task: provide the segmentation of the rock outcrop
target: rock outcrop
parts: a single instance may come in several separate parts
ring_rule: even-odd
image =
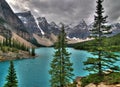
[[[40,30],[33,15],[32,15],[30,11],[25,12],[17,13],[16,14],[21,20],[26,28],[27,32],[29,32],[31,34],[35,33],[36,34],[40,36],[42,35]]]
[[[5,0],[0,0],[0,18],[1,18],[7,22],[7,23],[13,27],[13,29],[17,30],[15,31],[19,30],[17,31],[21,30],[26,32],[24,25],[21,20],[17,17],[18,16],[14,14],[14,13],[8,4]]]
[[[78,38],[85,39],[90,35],[90,31],[89,33],[88,27],[85,21],[83,19],[79,24],[72,28],[71,30],[69,29],[70,30],[68,36],[71,38],[75,37]]]
[[[12,37],[13,33],[12,35],[13,32],[19,36],[20,37],[27,41],[31,42],[31,43],[35,42],[35,40],[32,34],[31,35],[29,31],[28,33],[28,31],[24,24],[12,10],[9,5],[5,0],[0,0],[0,35],[6,38],[7,36],[7,38]]]
[[[110,85],[106,85],[103,83],[99,83],[101,84],[96,85],[92,83],[91,83],[86,86],[84,87],[120,87],[120,84]]]
[[[59,26],[56,25],[55,22],[48,23],[45,17],[41,17],[37,18],[39,25],[39,26],[43,31],[45,34],[45,35],[49,37],[49,35],[53,33],[53,34],[58,35],[60,33]]]

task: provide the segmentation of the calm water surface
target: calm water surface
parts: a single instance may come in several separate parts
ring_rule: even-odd
[[[50,63],[53,57],[54,53],[55,50],[52,48],[38,48],[37,50],[36,48],[36,53],[38,56],[37,58],[31,59],[27,59],[14,61],[14,63],[18,79],[19,85],[19,87],[50,87],[50,83],[49,82],[50,76],[48,72],[50,68]],[[66,49],[71,53],[72,53],[71,57],[71,61],[73,64],[74,71],[75,77],[79,76],[83,76],[88,75],[88,72],[83,70],[84,67],[82,62],[86,60],[88,58],[86,57],[92,56],[91,54],[86,51],[82,51],[73,49],[71,48]],[[0,62],[0,87],[3,87],[3,85],[5,82],[5,78],[7,74],[9,63],[10,62]]]

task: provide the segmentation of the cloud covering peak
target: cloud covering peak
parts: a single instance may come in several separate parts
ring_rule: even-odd
[[[54,21],[58,23],[60,22],[64,22],[65,24],[76,23],[77,23],[83,19],[88,22],[88,23],[93,22],[94,18],[95,11],[96,5],[96,1],[94,0],[6,0],[12,8],[14,11],[14,12],[31,11],[35,17],[46,17],[46,18],[49,22]],[[119,6],[120,0],[104,0],[104,3],[103,3],[105,10],[105,15],[106,13],[109,17],[108,21],[111,22],[119,22],[120,20],[120,4]]]

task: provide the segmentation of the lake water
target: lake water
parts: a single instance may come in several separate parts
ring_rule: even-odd
[[[50,87],[50,82],[49,84],[50,76],[48,72],[50,68],[50,63],[53,57],[54,53],[55,50],[52,48],[39,48],[35,50],[37,55],[38,55],[38,57],[33,59],[29,59],[19,60],[14,61],[14,63],[16,71],[19,84],[19,87]],[[73,72],[75,76],[74,77],[80,76],[84,76],[88,75],[88,72],[83,70],[84,66],[83,65],[83,61],[84,61],[88,58],[86,57],[92,56],[91,54],[86,51],[84,51],[76,50],[72,48],[68,48],[67,50],[71,53],[72,53],[70,57],[71,57],[71,61],[73,64],[74,72]],[[9,62],[0,62],[0,87],[4,87],[3,86],[5,82],[5,78],[8,72]]]

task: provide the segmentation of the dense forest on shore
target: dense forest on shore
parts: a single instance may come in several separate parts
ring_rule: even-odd
[[[117,34],[117,35],[110,37],[105,37],[101,38],[104,40],[102,42],[107,46],[105,48],[112,51],[117,52],[119,52],[120,50],[120,43],[119,45],[120,40],[119,37],[120,39],[120,34]],[[70,46],[76,49],[85,50],[91,51],[91,48],[95,48],[96,47],[94,43],[96,43],[96,42],[95,38],[94,40],[83,42],[72,45]]]

